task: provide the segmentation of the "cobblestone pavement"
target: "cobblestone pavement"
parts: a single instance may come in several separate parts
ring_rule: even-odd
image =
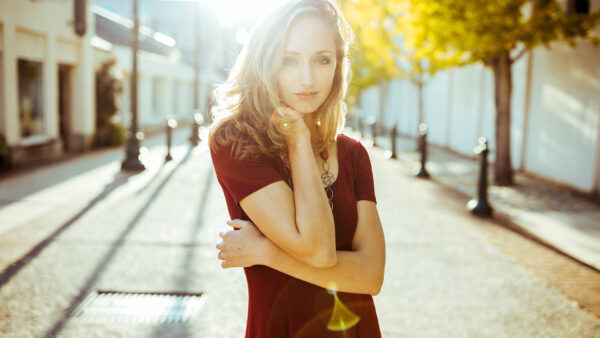
[[[517,173],[515,177],[515,185],[511,187],[492,186],[493,169],[491,165],[488,172],[490,185],[488,192],[488,198],[495,212],[495,217],[502,219],[519,231],[525,233],[600,271],[600,208],[600,203],[575,192]],[[476,196],[479,171],[479,164],[476,160],[450,152],[435,146],[429,146],[426,168],[435,181],[472,197]],[[412,166],[416,166],[420,161],[420,154],[415,149],[415,141],[410,139],[399,137],[396,141],[400,159]],[[387,137],[378,137],[376,142],[386,149],[391,149],[391,140]]]
[[[163,165],[164,149],[158,141],[144,154],[148,169],[140,174],[124,174],[119,171],[121,149],[101,152],[0,181],[0,322],[0,337],[242,337],[245,325],[247,297],[242,269],[220,269],[214,246],[228,216],[220,187],[215,178],[205,142],[193,150],[185,142],[186,133],[178,132],[173,153],[174,161]],[[486,221],[471,217],[447,202],[450,192],[441,191],[438,184],[413,179],[408,168],[401,161],[384,161],[381,149],[370,149],[380,210],[386,236],[387,260],[384,287],[375,300],[384,337],[600,337],[600,319],[584,310],[524,264],[511,258],[480,229],[501,229]],[[154,324],[150,323],[100,322],[68,316],[92,290],[202,292],[205,300],[201,313],[188,323]]]

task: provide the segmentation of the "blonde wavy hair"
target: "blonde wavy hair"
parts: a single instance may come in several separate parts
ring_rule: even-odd
[[[330,94],[314,113],[316,128],[311,130],[313,147],[316,151],[321,151],[331,142],[336,140],[344,125],[346,107],[343,101],[350,78],[350,63],[348,57],[348,49],[354,38],[352,31],[336,4],[330,0],[289,0],[261,20],[253,29],[243,47],[226,81],[218,86],[213,92],[215,103],[211,111],[214,120],[209,137],[209,145],[214,151],[221,146],[233,144],[231,156],[240,159],[261,155],[287,158],[287,147],[282,134],[270,121],[272,113],[280,103],[277,76],[283,60],[285,39],[288,31],[294,20],[299,16],[305,14],[317,15],[334,32],[337,62]]]

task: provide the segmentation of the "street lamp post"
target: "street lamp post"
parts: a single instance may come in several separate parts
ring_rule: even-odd
[[[131,111],[132,119],[131,119],[129,135],[126,150],[126,157],[121,166],[122,170],[135,171],[141,171],[145,169],[145,167],[139,159],[140,153],[140,139],[138,136],[138,125],[137,84],[137,54],[139,46],[139,39],[138,35],[139,29],[138,4],[138,0],[133,0],[133,10],[134,24],[132,32],[132,59],[131,88]]]
[[[194,37],[195,41],[194,56],[194,106],[192,124],[192,131],[190,137],[190,142],[193,146],[197,146],[199,141],[200,141],[198,133],[199,129],[199,121],[198,114],[201,114],[200,107],[199,97],[200,79],[200,73],[199,75],[200,67],[199,59],[200,51],[200,46],[199,25],[200,19],[199,10],[199,6],[196,4],[194,12],[194,25],[195,31]]]

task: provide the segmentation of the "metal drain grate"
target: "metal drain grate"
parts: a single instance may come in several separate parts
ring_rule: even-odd
[[[106,322],[145,323],[151,324],[172,323],[180,323],[189,322],[199,312],[204,302],[205,297],[201,297],[203,293],[149,293],[106,291],[94,291],[86,298],[74,313],[73,317],[91,321]]]

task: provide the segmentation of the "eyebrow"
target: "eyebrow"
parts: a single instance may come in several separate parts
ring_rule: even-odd
[[[323,51],[319,51],[314,54],[322,54],[326,53],[333,54],[331,51],[327,50],[321,50]],[[302,53],[291,51],[287,51],[284,53],[288,54],[292,54],[299,55]]]

